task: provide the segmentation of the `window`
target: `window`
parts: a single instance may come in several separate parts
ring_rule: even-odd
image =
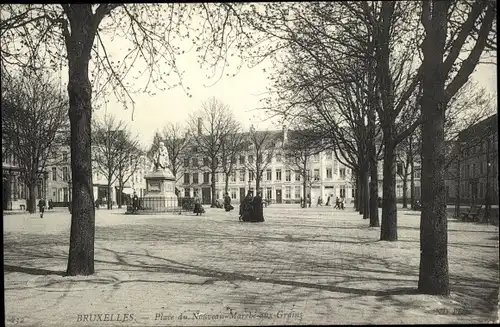
[[[281,181],[281,169],[277,169],[276,172],[276,179],[277,181]]]
[[[319,162],[319,154],[314,154],[313,157],[313,161],[315,162]]]
[[[190,180],[190,174],[188,173],[184,173],[184,184],[189,184]]]
[[[236,181],[236,173],[237,172],[233,171],[231,173],[231,181],[234,182]]]
[[[193,173],[193,184],[197,184],[199,183],[198,174],[199,173]]]
[[[231,189],[231,199],[236,199],[237,193],[236,189]]]
[[[333,174],[337,174],[338,166],[338,162],[334,157],[333,162]],[[380,168],[380,165],[379,166]]]
[[[332,159],[332,150],[327,150],[326,153],[326,159]]]
[[[267,188],[266,193],[267,193],[266,196],[267,199],[271,199],[272,197],[272,188]]]
[[[62,153],[63,158],[63,162],[67,162],[68,160],[68,152],[64,151]]]
[[[290,199],[291,197],[291,186],[286,186],[285,189],[285,197],[286,199]]]
[[[295,186],[295,199],[300,199],[301,197],[301,187],[299,186]]]
[[[68,196],[69,195],[68,188],[66,187],[64,188],[63,189],[64,194],[63,196],[64,202],[68,202],[69,201]]]
[[[272,179],[272,171],[271,169],[267,169],[266,172],[266,179],[269,181],[273,180]]]
[[[190,189],[188,188],[186,188],[184,192],[184,196],[186,197],[190,197]],[[188,175],[188,180],[189,178],[189,173]]]
[[[208,157],[204,157],[203,160],[203,165],[205,166],[209,166],[209,158]]]
[[[276,156],[276,162],[280,163],[281,161],[282,163],[282,155],[281,153],[277,153]]]
[[[301,177],[300,170],[296,170],[295,173],[295,181],[300,181]]]
[[[400,162],[398,162],[397,165],[397,173],[398,175],[402,175],[403,173],[403,164]]]
[[[252,164],[253,162],[253,155],[249,155],[248,158],[248,163]]]
[[[203,175],[203,183],[207,184],[210,183],[210,173],[208,172],[204,172]]]
[[[313,177],[314,175],[314,180],[319,180],[320,178],[320,170],[318,169],[314,169],[314,173]]]
[[[346,168],[340,168],[339,170],[339,174],[341,179],[345,179],[346,175]]]
[[[326,178],[331,179],[332,177],[332,168],[326,168]]]
[[[241,181],[245,181],[245,169],[241,169],[240,171],[239,180]]]
[[[63,167],[63,181],[67,181],[66,182],[69,180],[68,167]]]
[[[415,178],[416,178],[420,179],[421,177],[421,171],[420,166],[416,166],[414,167],[415,171]]]
[[[345,198],[346,193],[345,186],[346,185],[341,185],[340,188],[340,196],[341,198]]]
[[[57,169],[56,167],[52,167],[52,179],[53,181],[57,181]]]
[[[246,164],[245,163],[245,156],[243,155],[239,157],[239,161],[240,165]]]
[[[250,170],[249,173],[249,181],[253,181],[255,177],[254,175],[254,171]]]
[[[198,167],[198,159],[196,158],[192,158],[192,163],[193,167]]]
[[[287,181],[291,181],[291,172],[290,170],[286,170],[285,173],[285,180]]]
[[[215,173],[215,182],[218,183],[219,181],[219,173]]]

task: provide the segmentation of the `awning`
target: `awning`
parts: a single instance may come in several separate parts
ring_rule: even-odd
[[[132,188],[124,188],[122,192],[125,194],[130,195],[132,195],[134,193],[134,189]]]

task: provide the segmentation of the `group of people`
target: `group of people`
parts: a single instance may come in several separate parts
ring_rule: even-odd
[[[249,190],[246,196],[240,204],[239,211],[239,220],[245,222],[264,222],[263,211],[263,201],[262,196],[260,191],[253,197],[253,191]]]
[[[345,198],[343,197],[336,197],[335,204],[334,208],[344,210],[345,208]],[[327,202],[326,202],[325,206],[330,206],[331,195],[330,197],[330,194],[327,198]],[[320,197],[318,197],[317,206],[322,206],[322,198]]]

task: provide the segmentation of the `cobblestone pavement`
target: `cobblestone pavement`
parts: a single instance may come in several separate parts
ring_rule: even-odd
[[[342,211],[322,207],[302,209],[291,205],[273,205],[265,209],[265,223],[242,223],[237,221],[237,213],[207,208],[205,215],[159,215],[141,216],[125,215],[119,210],[96,210],[95,275],[86,277],[62,277],[66,267],[69,238],[70,217],[68,212],[61,210],[46,213],[42,220],[36,215],[4,215],[4,248],[5,310],[8,325],[31,326],[127,326],[341,324],[489,322],[495,319],[498,294],[498,227],[449,221],[449,258],[452,293],[448,298],[416,294],[419,260],[419,212],[403,211],[398,212],[398,242],[378,242],[380,228],[368,228],[368,221],[364,220],[350,208]]]

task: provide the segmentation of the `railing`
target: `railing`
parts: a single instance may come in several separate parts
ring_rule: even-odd
[[[127,214],[136,214],[159,213],[173,213],[192,212],[194,208],[194,199],[187,197],[143,197],[138,199],[135,209],[133,202],[127,206]]]

